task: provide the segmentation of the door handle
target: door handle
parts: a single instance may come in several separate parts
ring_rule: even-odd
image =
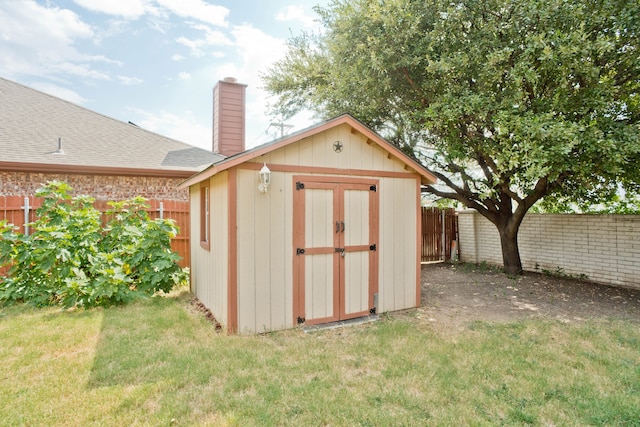
[[[336,228],[335,232],[337,233],[340,232],[340,222],[338,221],[335,222]]]
[[[341,223],[341,231],[344,232],[345,230],[345,224],[343,220]]]

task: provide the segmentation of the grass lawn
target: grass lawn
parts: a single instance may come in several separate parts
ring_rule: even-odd
[[[384,316],[381,321],[357,327],[306,334],[299,330],[244,337],[216,334],[214,327],[189,309],[187,294],[171,298],[158,298],[124,307],[75,311],[21,307],[0,308],[0,425],[128,426],[133,425],[301,425],[305,426],[470,425],[554,425],[558,426],[611,425],[640,426],[640,325],[616,320],[571,323],[538,320],[504,324],[473,323],[462,332],[440,333],[410,314]]]

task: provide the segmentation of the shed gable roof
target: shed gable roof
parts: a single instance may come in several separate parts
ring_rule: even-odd
[[[224,157],[211,152],[140,128],[132,124],[122,122],[0,77],[0,170],[34,170],[46,172],[63,171],[85,173],[101,173],[187,177]],[[55,154],[58,147],[58,137],[64,154]]]
[[[243,152],[219,161],[185,181],[179,186],[183,188],[198,183],[218,173],[261,156],[332,128],[345,124],[349,125],[353,130],[361,133],[370,141],[376,144],[391,155],[395,157],[420,176],[422,184],[428,185],[437,182],[437,178],[414,159],[407,155],[373,131],[350,115],[345,114],[335,118],[284,137]]]

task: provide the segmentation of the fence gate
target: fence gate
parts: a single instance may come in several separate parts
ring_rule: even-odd
[[[452,242],[457,242],[458,227],[457,220],[457,216],[455,210],[451,208],[447,209],[441,209],[433,207],[422,207],[422,239],[421,262],[430,262],[443,261],[451,259],[452,246]]]

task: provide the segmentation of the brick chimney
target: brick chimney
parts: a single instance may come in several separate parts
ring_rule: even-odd
[[[245,93],[247,85],[237,83],[236,79],[231,77],[227,77],[217,83],[213,90],[213,152],[219,154],[226,156],[231,156],[245,150]]]

